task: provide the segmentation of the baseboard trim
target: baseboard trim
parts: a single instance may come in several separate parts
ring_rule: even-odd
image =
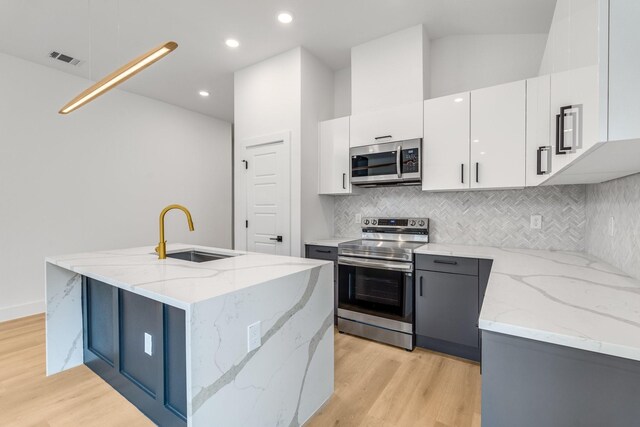
[[[41,313],[45,312],[45,304],[44,300],[40,300],[40,301],[0,308],[0,322],[8,321]]]

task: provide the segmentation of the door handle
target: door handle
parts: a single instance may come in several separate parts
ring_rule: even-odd
[[[476,174],[476,183],[479,183],[479,162],[476,162],[475,166],[476,172],[475,170]]]
[[[461,183],[464,184],[464,163],[462,163],[461,166]]]
[[[346,173],[343,173],[342,176],[342,185],[343,189],[346,189],[346,185],[345,183],[346,177]]]
[[[269,240],[275,241],[277,242],[281,242],[283,241],[283,237],[282,236],[278,236],[275,238],[270,238]]]

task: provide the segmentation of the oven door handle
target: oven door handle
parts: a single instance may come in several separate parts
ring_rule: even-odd
[[[369,259],[355,258],[339,256],[338,260],[338,264],[341,265],[370,268],[404,272],[411,273],[413,269],[413,264],[408,262],[399,262]]]

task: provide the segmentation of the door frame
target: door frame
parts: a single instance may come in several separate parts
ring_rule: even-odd
[[[291,131],[286,130],[270,134],[249,138],[239,141],[238,146],[238,153],[234,160],[234,170],[237,171],[235,178],[234,193],[235,200],[234,237],[234,249],[239,250],[247,250],[248,246],[248,235],[245,221],[248,217],[246,168],[242,161],[245,157],[244,153],[247,148],[252,147],[277,143],[282,143],[288,155],[289,177],[289,214],[290,218],[288,231],[289,237],[288,242],[290,255],[293,249],[292,242],[291,216],[292,212],[291,194],[292,190],[291,157]]]

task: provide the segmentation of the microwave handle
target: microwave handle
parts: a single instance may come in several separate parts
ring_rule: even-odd
[[[402,148],[400,147],[398,147],[396,153],[396,160],[397,174],[398,178],[402,178],[402,173],[401,166],[402,168],[401,160]]]

